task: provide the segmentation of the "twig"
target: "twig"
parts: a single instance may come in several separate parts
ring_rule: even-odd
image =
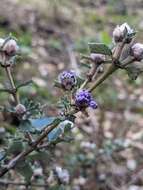
[[[48,126],[43,132],[38,139],[34,142],[32,146],[27,149],[23,151],[14,158],[11,160],[10,161],[5,167],[0,170],[0,177],[4,176],[7,172],[15,167],[20,160],[22,160],[33,151],[37,148],[37,144],[38,146],[43,140],[53,129],[57,127],[57,125],[61,122],[59,121],[55,124],[50,126],[50,127]]]
[[[6,180],[1,180],[0,178],[0,184],[3,185],[8,185],[21,186],[27,186],[27,183],[22,182],[18,182]],[[46,184],[30,183],[29,186],[42,187],[48,187],[48,185]]]
[[[11,85],[12,93],[10,94],[12,94],[15,101],[15,103],[16,105],[20,103],[19,99],[19,95],[18,95],[14,81],[11,73],[10,66],[6,66],[5,69],[5,70],[7,74],[7,76],[9,80]]]
[[[115,64],[119,59],[120,57],[125,44],[125,42],[123,42],[119,44],[118,45],[115,50],[114,53],[112,60],[112,64],[104,74],[103,72],[103,75],[95,81],[89,89],[90,93],[92,91],[98,86],[109,76],[118,69],[119,69],[118,65],[116,64]]]

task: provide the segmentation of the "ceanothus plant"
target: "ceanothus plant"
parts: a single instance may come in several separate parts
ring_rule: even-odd
[[[96,101],[92,95],[92,92],[105,80],[118,69],[126,70],[131,79],[136,79],[139,74],[143,71],[143,67],[140,63],[143,58],[143,44],[139,43],[133,43],[133,40],[136,33],[127,23],[125,23],[116,27],[113,32],[113,45],[111,49],[106,45],[102,43],[89,43],[90,55],[82,55],[82,59],[85,63],[84,64],[88,69],[85,79],[83,79],[71,70],[64,71],[57,77],[57,81],[55,81],[55,87],[60,88],[64,93],[59,102],[60,114],[54,117],[44,117],[42,113],[40,105],[34,102],[28,102],[22,103],[19,93],[19,89],[30,83],[29,81],[16,85],[13,77],[11,68],[15,65],[18,54],[20,49],[15,38],[11,36],[5,39],[0,39],[0,55],[1,69],[5,70],[10,86],[9,88],[1,89],[1,92],[8,92],[13,98],[13,103],[7,107],[1,107],[1,112],[9,112],[18,122],[15,133],[16,135],[12,134],[8,135],[6,141],[4,138],[4,145],[0,152],[0,178],[6,174],[11,170],[15,170],[24,176],[27,183],[29,183],[33,174],[33,170],[32,166],[39,158],[42,162],[42,155],[46,156],[47,152],[51,151],[58,143],[71,141],[72,137],[72,130],[74,122],[76,118],[76,113],[81,112],[86,113],[87,108],[96,109],[98,108]],[[59,184],[69,182],[69,175],[67,171],[57,167],[52,172],[60,175],[57,180],[62,179]]]

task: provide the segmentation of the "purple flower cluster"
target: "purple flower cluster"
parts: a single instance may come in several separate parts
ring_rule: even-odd
[[[77,81],[76,79],[76,75],[74,71],[63,71],[59,76],[59,81],[64,89],[67,90],[72,90],[72,88],[76,85]]]
[[[78,108],[81,109],[88,107],[90,107],[94,109],[98,108],[97,107],[97,104],[93,98],[91,94],[88,90],[80,90],[76,92],[75,97],[75,103]]]

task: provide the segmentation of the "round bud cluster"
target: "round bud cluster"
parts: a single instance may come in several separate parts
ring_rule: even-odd
[[[116,27],[113,32],[113,38],[116,43],[118,42],[122,42],[125,38],[126,36],[127,38],[127,34],[131,34],[133,32],[133,28],[132,30],[129,25],[126,23],[123,24],[119,26],[120,25],[116,26]],[[132,41],[130,40],[132,39],[128,39],[128,42]]]
[[[87,90],[80,90],[76,92],[75,97],[75,102],[76,106],[80,109],[83,109],[87,107],[90,107],[94,109],[98,108],[97,107],[97,103],[96,102],[92,97],[91,93]]]
[[[134,44],[131,48],[131,54],[135,59],[137,61],[141,61],[143,58],[143,44],[139,43]]]
[[[63,89],[68,90],[72,90],[75,86],[77,82],[76,75],[74,71],[63,71],[59,76],[59,81],[63,88]]]
[[[19,115],[21,115],[25,113],[26,111],[26,109],[24,105],[22,104],[18,104],[15,108],[15,112]]]
[[[90,57],[94,63],[95,61],[96,64],[100,64],[104,62],[105,60],[105,55],[102,54],[92,53],[91,52]]]
[[[5,42],[5,40],[2,47],[2,50],[7,54],[5,55],[12,56],[16,55],[17,51],[18,53],[19,48],[16,41],[14,39],[10,39]]]

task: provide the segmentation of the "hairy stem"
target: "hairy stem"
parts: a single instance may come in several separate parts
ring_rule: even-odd
[[[118,69],[119,68],[114,65],[111,65],[108,70],[104,73],[103,74],[102,76],[95,81],[89,89],[90,93],[91,92],[98,86],[110,75]]]
[[[5,66],[6,73],[10,83],[11,87],[11,88],[13,92],[12,94],[16,105],[20,103],[19,98],[18,92],[17,92],[15,84],[11,73],[10,66],[6,67]]]
[[[113,52],[112,64],[104,74],[103,72],[103,75],[95,81],[89,89],[90,93],[91,92],[105,80],[114,72],[118,69],[120,68],[116,65],[116,62],[118,62],[122,53],[123,47],[124,49],[125,42],[121,42],[123,43],[119,43],[116,47],[114,53]]]

